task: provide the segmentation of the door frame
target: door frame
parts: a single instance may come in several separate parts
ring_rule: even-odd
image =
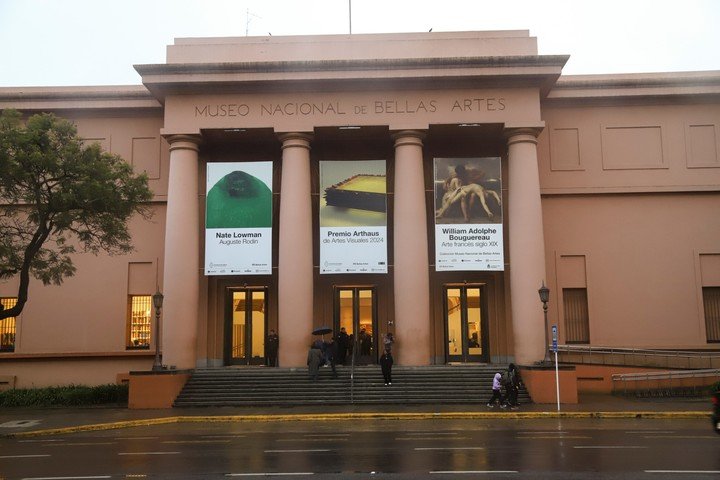
[[[489,348],[487,283],[446,283],[441,286],[443,310],[443,324],[444,352],[446,363],[460,362],[461,363],[487,363],[490,361]],[[468,288],[476,288],[480,290],[480,326],[481,338],[480,345],[482,352],[480,355],[472,355],[468,353],[468,345],[467,292]],[[447,291],[450,289],[459,289],[461,301],[460,305],[461,319],[461,339],[462,337],[461,355],[450,355],[449,349],[448,326],[448,296]]]
[[[261,285],[257,286],[248,286],[234,285],[225,287],[224,318],[224,334],[223,349],[224,365],[264,365],[266,358],[264,343],[267,336],[268,322],[269,287]],[[265,306],[263,332],[263,353],[262,357],[252,357],[252,332],[253,328],[252,315],[252,307],[245,310],[246,314],[245,322],[247,327],[245,333],[246,355],[242,358],[236,358],[232,356],[232,338],[233,310],[232,306],[233,300],[233,292],[246,291],[246,302],[249,294],[253,292],[264,292],[264,302]],[[252,295],[249,296],[252,306]]]
[[[333,285],[333,334],[336,335],[340,332],[340,291],[345,291],[349,290],[353,291],[353,339],[357,340],[359,332],[360,313],[359,294],[359,290],[371,290],[372,309],[371,309],[373,333],[372,338],[372,349],[373,347],[372,363],[377,363],[378,359],[378,346],[380,345],[379,330],[377,293],[377,285],[373,284],[345,284],[341,285]]]

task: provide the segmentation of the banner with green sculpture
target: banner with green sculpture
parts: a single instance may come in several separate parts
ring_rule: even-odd
[[[272,162],[219,162],[207,164],[207,191],[205,229],[205,275],[271,274],[272,264]]]

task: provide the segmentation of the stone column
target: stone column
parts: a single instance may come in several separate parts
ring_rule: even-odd
[[[279,365],[283,367],[302,367],[306,365],[307,353],[313,325],[313,244],[311,194],[310,153],[310,135],[298,133],[289,133],[278,136],[282,142],[282,174],[280,198],[278,266],[278,333],[280,337]]]
[[[401,365],[429,365],[431,356],[430,345],[430,327],[429,286],[426,200],[423,167],[423,133],[419,131],[401,131],[393,135],[395,143],[394,220],[394,294],[395,302],[396,362]]]
[[[509,193],[508,210],[511,301],[514,337],[514,349],[515,359],[518,364],[527,365],[543,360],[545,339],[543,310],[539,299],[538,290],[545,279],[545,252],[537,152],[537,139],[540,129],[532,128],[506,129],[508,142],[509,172],[508,189]]]
[[[199,305],[200,247],[200,207],[198,187],[198,157],[200,137],[193,135],[174,135],[167,138],[170,145],[169,177],[166,216],[163,285],[164,300],[162,314],[162,334],[160,338],[163,356],[163,364],[181,369],[195,368]]]

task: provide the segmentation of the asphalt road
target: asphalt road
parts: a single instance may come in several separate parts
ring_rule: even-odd
[[[28,479],[39,480],[158,478],[173,479],[263,478],[387,478],[418,479],[499,478],[566,479],[705,478],[720,479],[720,436],[712,431],[709,419],[526,419],[434,420],[368,420],[304,422],[187,423],[149,426],[51,436],[0,439],[0,480]]]

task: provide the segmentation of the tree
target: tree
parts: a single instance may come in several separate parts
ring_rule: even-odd
[[[76,270],[71,257],[78,249],[95,254],[103,251],[111,255],[129,253],[133,248],[127,224],[132,215],[139,214],[148,219],[152,214],[146,203],[153,197],[145,174],[135,174],[131,166],[119,156],[102,151],[98,144],[85,145],[71,122],[49,114],[34,114],[23,124],[21,114],[14,110],[4,110],[0,115],[0,281],[19,276],[17,303],[14,307],[0,311],[0,319],[20,315],[27,301],[31,275],[45,284],[60,285],[66,277],[74,276]]]

